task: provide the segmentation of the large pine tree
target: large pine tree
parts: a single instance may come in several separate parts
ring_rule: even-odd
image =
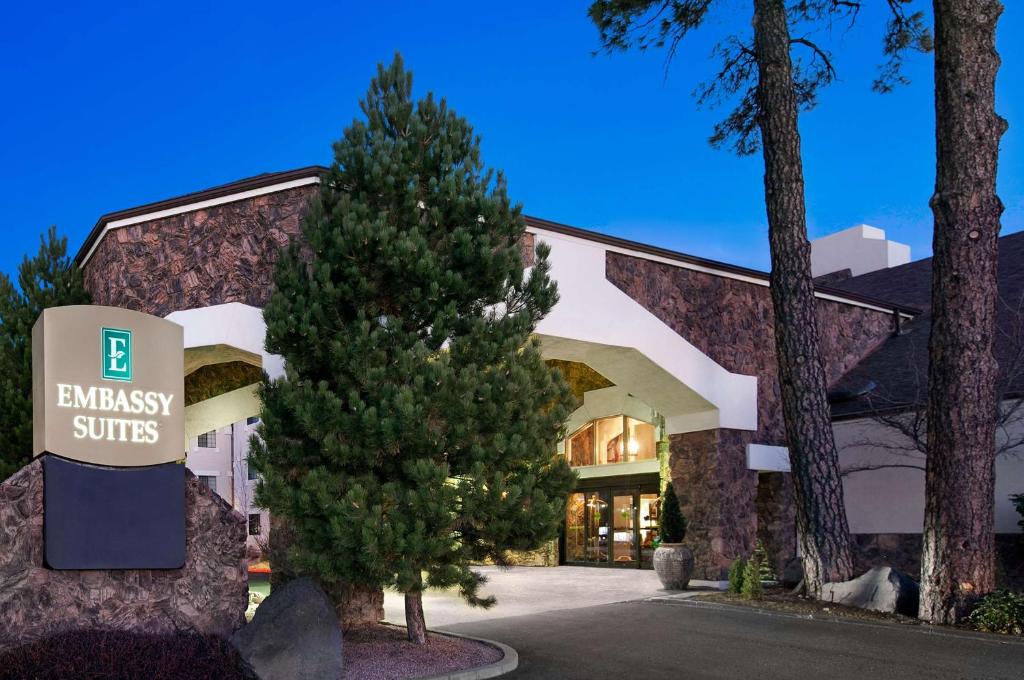
[[[1001,61],[996,49],[996,28],[1004,6],[997,0],[935,0],[935,53],[936,179],[931,204],[934,217],[932,299],[927,417],[926,496],[922,553],[920,618],[936,623],[954,623],[966,614],[978,599],[996,588],[994,521],[996,423],[1001,395],[996,394],[998,367],[993,351],[996,332],[998,241],[1003,205],[998,196],[996,182],[1000,140],[1008,125],[996,112],[996,78]]]
[[[414,102],[411,77],[398,56],[389,67],[380,66],[361,107],[366,119],[354,121],[334,147],[334,161],[303,225],[303,240],[283,253],[275,273],[275,289],[265,311],[268,350],[285,357],[286,377],[263,384],[262,431],[250,461],[261,474],[257,502],[290,520],[297,539],[291,556],[297,567],[326,581],[393,587],[406,594],[406,615],[411,641],[426,642],[421,593],[427,587],[457,587],[468,602],[488,607],[494,600],[478,595],[481,578],[469,569],[474,560],[504,561],[506,551],[532,549],[555,537],[573,476],[555,446],[574,400],[561,377],[544,363],[531,331],[557,300],[544,245],[538,245],[533,269],[525,270],[520,245],[525,226],[519,207],[510,204],[502,177],[483,166],[478,141],[469,123],[431,95]]]
[[[40,248],[34,257],[25,256],[18,268],[17,286],[5,273],[0,273],[0,482],[5,479],[30,461],[33,453],[32,374],[32,328],[44,308],[89,303],[89,298],[84,288],[81,273],[67,258],[67,237],[57,237],[56,227],[51,227],[40,239]]]
[[[764,163],[764,192],[772,264],[770,292],[773,304],[777,363],[784,420],[795,494],[797,532],[807,591],[817,598],[824,582],[847,580],[854,571],[839,468],[826,393],[826,377],[821,358],[805,214],[804,182],[798,112],[814,107],[818,91],[836,78],[829,52],[808,38],[816,27],[837,20],[856,20],[861,0],[838,2],[831,0],[750,0],[753,11],[751,36],[746,35],[746,25],[723,38],[713,53],[723,62],[720,72],[696,91],[700,103],[713,104],[736,98],[736,108],[716,126],[710,141],[715,147],[730,143],[740,155],[761,151]],[[733,14],[728,19],[710,18],[712,9],[722,9],[727,3],[710,0],[594,0],[589,11],[606,50],[667,48],[670,59],[689,34],[707,24],[740,25]],[[905,81],[899,67],[907,49],[928,50],[931,42],[920,13],[906,14],[903,1],[889,2],[890,17],[885,28],[885,53],[889,59],[874,87],[883,91]],[[791,28],[808,33],[793,38]]]

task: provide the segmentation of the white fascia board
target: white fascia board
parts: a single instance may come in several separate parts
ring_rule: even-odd
[[[747,469],[762,472],[791,472],[790,465],[788,447],[757,444],[747,444]]]
[[[764,279],[666,257],[643,252],[618,246],[601,244],[579,237],[567,235],[530,226],[527,231],[547,239],[555,237],[563,239],[569,239],[599,247],[605,251],[623,254],[640,259],[666,264],[675,267],[705,273],[711,275],[745,282],[764,287],[769,287],[769,282]],[[840,296],[817,291],[813,294],[818,298],[891,314],[895,310],[850,299]],[[914,316],[901,312],[901,316],[908,319]]]
[[[164,318],[184,327],[184,349],[222,345],[233,347],[261,357],[263,369],[272,379],[284,375],[284,364],[283,357],[265,352],[266,329],[261,309],[241,303],[234,302],[173,312]]]
[[[83,258],[80,267],[84,267],[106,235],[113,230],[143,222],[155,220],[263,195],[282,191],[302,186],[319,183],[319,177],[309,177],[289,181],[201,201],[109,222],[104,227],[89,250]]]
[[[580,479],[589,479],[603,477],[638,474],[660,473],[660,461],[654,460],[637,461],[612,464],[584,466],[572,467]]]

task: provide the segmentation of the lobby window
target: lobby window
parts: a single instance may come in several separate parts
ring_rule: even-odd
[[[207,487],[216,493],[217,489],[217,480],[216,476],[212,475],[199,475],[198,478],[199,482]]]
[[[570,466],[604,465],[656,459],[655,425],[626,416],[613,416],[592,421],[575,432],[567,439],[566,453]]]
[[[216,431],[211,431],[199,435],[197,439],[197,448],[217,448],[216,437]]]
[[[249,514],[248,519],[249,535],[254,536],[259,536],[261,533],[261,516],[257,513]]]

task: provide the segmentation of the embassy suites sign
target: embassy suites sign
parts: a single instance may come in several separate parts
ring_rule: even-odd
[[[76,461],[108,466],[129,467],[156,465],[183,459],[185,450],[184,423],[183,327],[155,316],[123,309],[97,306],[69,306],[44,310],[33,329],[33,377],[34,455],[48,453]]]
[[[136,311],[100,306],[70,306],[47,309],[39,316],[32,333],[34,454],[42,458],[44,482],[44,553],[46,565],[54,569],[179,569],[185,564],[185,466],[179,462],[185,457],[183,328],[172,322]]]

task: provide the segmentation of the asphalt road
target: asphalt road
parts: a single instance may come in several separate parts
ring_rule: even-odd
[[[519,651],[519,668],[504,678],[517,679],[599,680],[705,679],[872,680],[895,678],[902,680],[935,679],[1024,680],[1024,640],[987,635],[936,630],[929,627],[812,619],[739,607],[663,601],[640,601],[552,611],[536,614],[442,626],[446,630],[502,641]]]

